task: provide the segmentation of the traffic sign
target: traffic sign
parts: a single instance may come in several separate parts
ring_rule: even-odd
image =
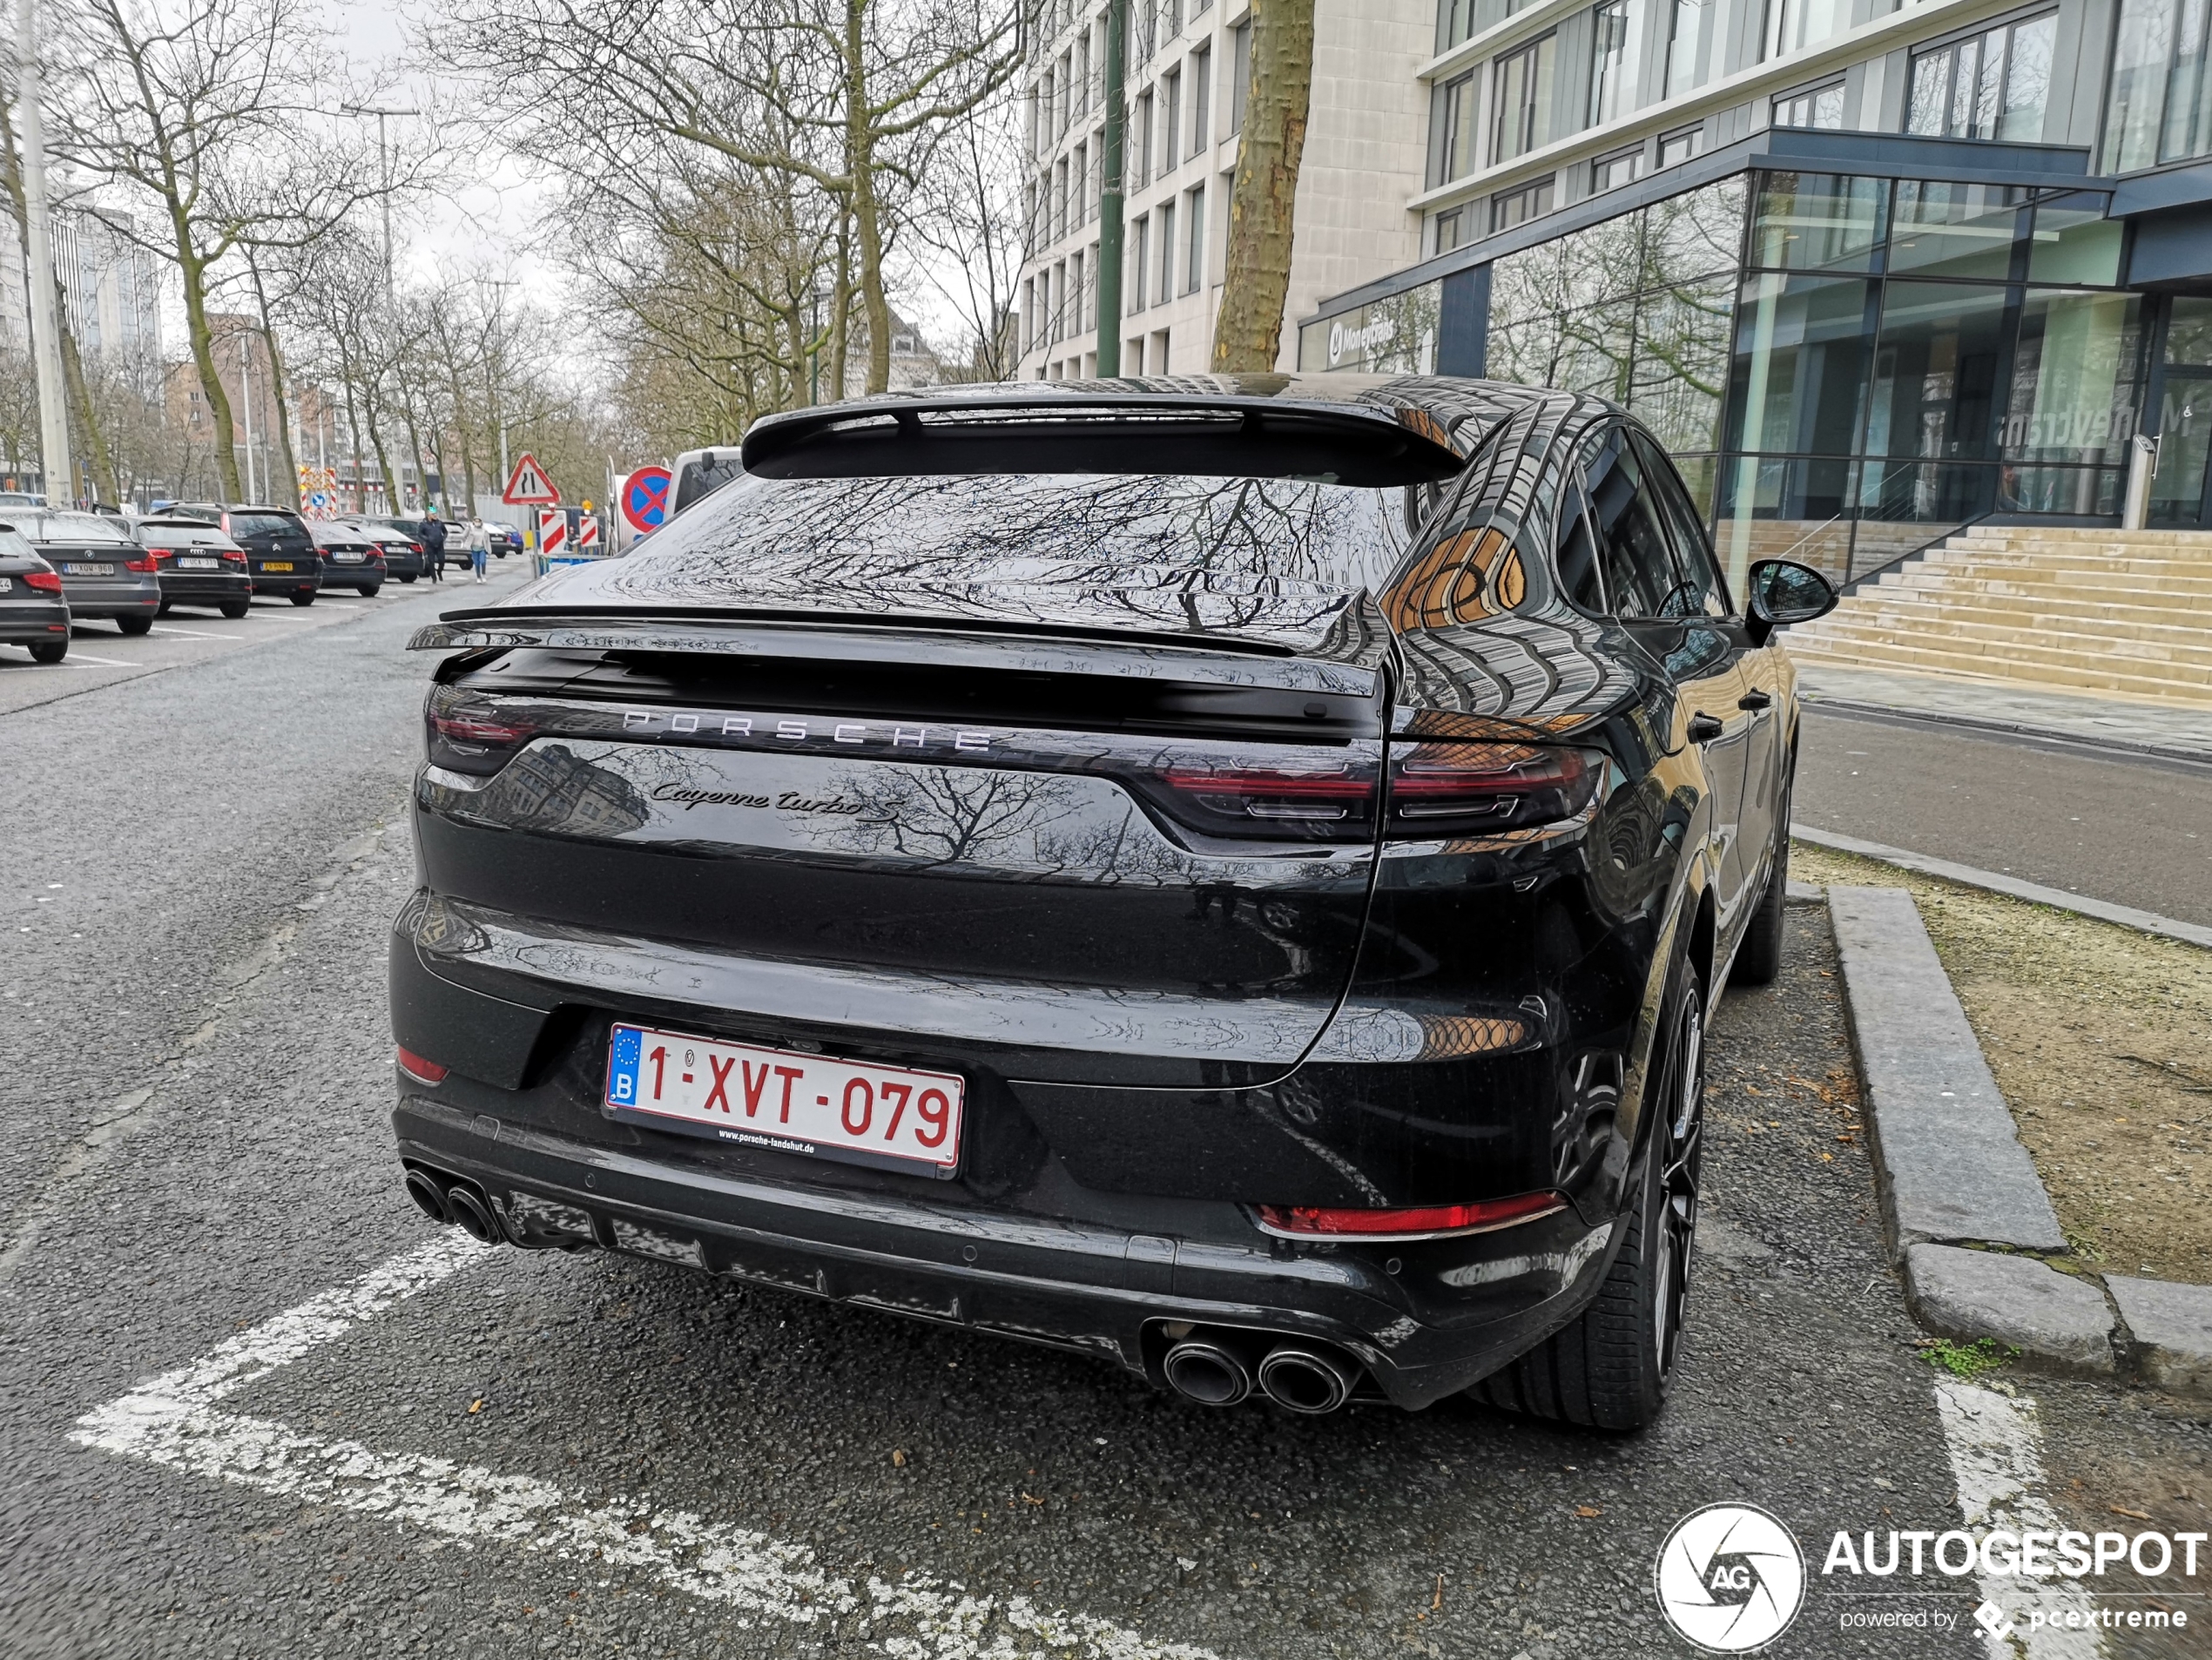
[[[586,513],[581,518],[578,525],[577,549],[578,552],[597,554],[600,550],[600,524],[597,517]]]
[[[537,554],[543,557],[553,557],[565,554],[568,550],[568,522],[566,513],[559,509],[541,509],[538,514]]]
[[[624,519],[641,534],[653,531],[667,521],[671,503],[672,476],[668,469],[649,465],[630,473],[624,483],[620,505]]]
[[[504,503],[513,505],[550,505],[559,503],[560,494],[546,472],[531,454],[526,452],[516,463],[502,497]]]

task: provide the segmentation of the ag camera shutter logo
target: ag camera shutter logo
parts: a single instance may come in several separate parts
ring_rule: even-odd
[[[1803,1603],[1806,1575],[1804,1556],[1791,1532],[1772,1515],[1755,1506],[1723,1503],[1707,1506],[1678,1522],[1661,1546],[1655,1573],[1657,1599],[1666,1621],[1680,1636],[1707,1652],[1730,1654],[1754,1651],[1772,1643],[1790,1627]]]

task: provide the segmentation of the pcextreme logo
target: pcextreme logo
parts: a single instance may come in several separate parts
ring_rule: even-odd
[[[1666,1622],[1680,1636],[1709,1653],[1748,1653],[1770,1644],[1790,1627],[1804,1599],[1806,1565],[1795,1536],[1773,1515],[1754,1506],[1718,1502],[1692,1513],[1676,1524],[1660,1548],[1655,1571],[1656,1596]]]

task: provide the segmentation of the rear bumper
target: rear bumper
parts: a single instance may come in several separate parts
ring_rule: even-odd
[[[590,1245],[679,1263],[716,1274],[1111,1359],[1160,1384],[1161,1322],[1177,1321],[1299,1337],[1339,1346],[1366,1366],[1375,1395],[1417,1409],[1468,1387],[1529,1349],[1578,1312],[1602,1283],[1615,1230],[1587,1225],[1574,1211],[1501,1233],[1386,1246],[1312,1246],[1267,1238],[1229,1205],[1153,1205],[1143,1225],[895,1198],[880,1191],[778,1182],[643,1148],[598,1144],[425,1095],[406,1078],[394,1124],[402,1162],[476,1183],[490,1195],[512,1241],[540,1249]]]
[[[253,587],[252,579],[242,572],[200,572],[174,573],[164,572],[159,578],[162,600],[173,604],[234,602],[249,597]]]
[[[17,643],[35,643],[68,638],[71,613],[65,604],[57,602],[50,604],[17,604],[0,605],[0,641]]]
[[[64,597],[72,617],[78,620],[155,614],[163,596],[158,578],[150,575],[142,581],[78,583],[65,584]]]

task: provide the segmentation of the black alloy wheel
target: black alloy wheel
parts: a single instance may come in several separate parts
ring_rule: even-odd
[[[1697,1211],[1702,1164],[1705,1076],[1703,975],[1685,961],[1674,969],[1654,1047],[1655,1079],[1644,1099],[1653,1121],[1622,1239],[1603,1285],[1580,1315],[1541,1345],[1466,1392],[1472,1400],[1544,1418],[1615,1431],[1638,1431],[1651,1423],[1662,1407],[1679,1350]]]

